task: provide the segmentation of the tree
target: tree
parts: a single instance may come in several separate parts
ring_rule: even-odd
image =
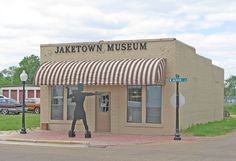
[[[225,86],[224,90],[226,90],[224,92],[225,96],[236,96],[236,76],[232,76],[226,80],[225,81],[225,85],[223,86]]]
[[[22,73],[23,69],[20,67],[18,67],[17,69],[16,67],[15,74],[13,77],[13,81],[14,79],[13,83],[14,85],[18,85],[22,84],[22,83],[20,79],[20,74]]]
[[[26,81],[30,84],[33,84],[33,82],[36,71],[40,65],[40,61],[39,57],[34,55],[30,55],[30,56],[23,57],[25,58],[19,63],[20,67],[18,68],[21,68],[17,70],[15,75],[17,76],[15,78],[17,79],[17,77],[19,78],[22,71],[25,70],[25,71],[28,75],[28,80]]]
[[[13,76],[14,76],[15,70],[17,67],[16,66],[12,66],[8,68],[1,71],[2,75],[5,77],[9,77],[9,78]]]
[[[9,84],[13,84],[13,77],[15,73],[15,71],[17,67],[13,66],[10,67],[1,71],[0,74],[1,79],[0,84],[9,85]]]
[[[24,69],[28,75],[28,78],[27,83],[29,84],[33,84],[34,74],[35,76],[36,71],[40,64],[40,62],[39,57],[34,55],[30,55],[23,58],[23,60],[21,60],[18,67],[13,66],[3,70],[0,73],[0,85],[19,85],[21,84],[20,75],[21,74]]]
[[[4,77],[0,77],[0,86],[3,85],[9,85],[10,84],[10,80],[9,80]]]

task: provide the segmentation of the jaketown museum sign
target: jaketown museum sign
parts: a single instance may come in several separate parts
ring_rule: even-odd
[[[123,51],[140,50],[147,50],[147,42],[124,42],[122,43],[113,43],[95,44],[82,44],[74,45],[56,46],[55,54],[63,53],[78,53],[95,52],[108,51],[112,52],[119,51]]]

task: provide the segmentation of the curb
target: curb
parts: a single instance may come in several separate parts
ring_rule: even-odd
[[[86,145],[90,145],[90,142],[86,141],[72,141],[56,140],[41,140],[25,139],[17,139],[13,138],[11,139],[0,139],[3,141],[7,141],[18,142],[22,142],[37,143],[41,143],[56,144],[77,144]]]

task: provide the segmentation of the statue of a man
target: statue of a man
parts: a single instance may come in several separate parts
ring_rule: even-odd
[[[71,137],[75,137],[75,133],[74,128],[75,130],[76,121],[82,119],[83,121],[84,126],[86,131],[85,132],[85,138],[91,138],[91,132],[89,130],[87,123],[86,114],[84,108],[84,101],[86,96],[100,95],[99,94],[99,93],[82,92],[83,90],[83,84],[78,84],[78,90],[73,92],[73,94],[68,97],[72,97],[72,102],[75,102],[76,104],[74,112],[74,117],[72,123],[71,129],[68,133],[68,136]]]

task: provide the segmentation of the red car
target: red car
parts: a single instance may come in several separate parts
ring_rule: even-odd
[[[22,112],[22,105],[17,103],[14,99],[6,98],[0,98],[0,112],[5,115],[11,112],[11,113],[20,114],[18,113]]]

